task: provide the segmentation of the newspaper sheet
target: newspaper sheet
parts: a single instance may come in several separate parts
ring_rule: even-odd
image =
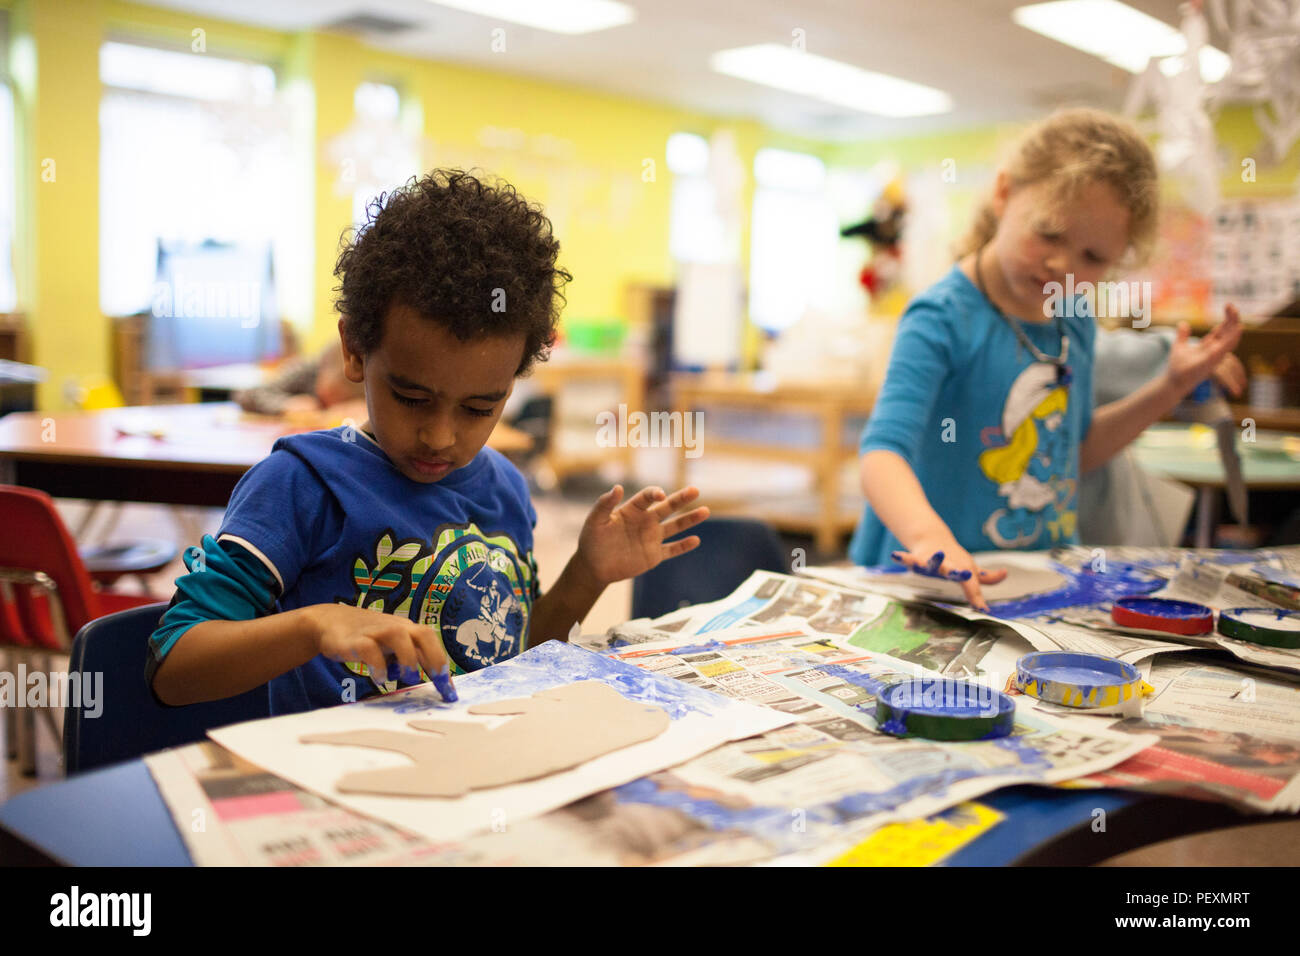
[[[741,830],[717,830],[710,820],[690,818],[671,807],[619,800],[611,790],[595,794],[544,815],[511,823],[456,841],[431,841],[340,807],[244,761],[210,741],[146,756],[146,761],[196,865],[291,867],[334,866],[615,866],[745,865],[771,859],[770,846]],[[925,866],[938,864],[1004,820],[1003,814],[983,804],[967,801],[928,819],[884,826],[831,863],[838,866]],[[666,773],[650,777],[666,789],[673,783]]]
[[[1215,644],[1225,649],[1241,660],[1273,669],[1300,673],[1300,649],[1294,649],[1265,646],[1237,640],[1219,635],[1215,635]]]
[[[579,798],[688,759],[725,742],[768,731],[791,721],[789,716],[742,701],[724,699],[567,644],[551,640],[510,661],[466,675],[457,681],[460,703],[444,704],[431,685],[422,685],[382,697],[331,708],[249,722],[212,730],[209,736],[245,760],[355,811],[435,840],[455,839],[490,828],[501,820],[516,821],[551,810]],[[471,792],[457,799],[422,798],[340,793],[334,785],[345,772],[401,765],[409,759],[400,754],[368,748],[301,743],[301,735],[372,728],[410,732],[408,721],[428,717],[498,726],[510,717],[475,717],[466,712],[471,704],[528,696],[540,690],[582,680],[600,680],[629,699],[664,708],[672,719],[669,729],[656,738],[595,758],[575,768],[530,781]]]
[[[1109,725],[1110,731],[1159,734],[1164,740],[1160,750],[1128,760],[1108,777],[1113,785],[1178,792],[1193,797],[1230,800],[1255,809],[1280,810],[1292,806],[1289,785],[1300,766],[1291,766],[1288,738],[1277,735],[1280,722],[1300,727],[1300,710],[1242,707],[1232,710],[1231,730],[1220,725],[1223,718],[1202,696],[1200,707],[1193,706],[1195,688],[1205,684],[1204,674],[1183,676],[1170,691],[1170,677],[1194,668],[1221,675],[1216,686],[1227,698],[1248,679],[1254,680],[1254,703],[1286,701],[1296,696],[1290,671],[1255,669],[1243,659],[1249,654],[1265,658],[1277,649],[1252,647],[1238,650],[1243,660],[1227,665],[1222,656],[1187,656],[1194,649],[1169,640],[1128,635],[1041,619],[1001,622],[966,607],[930,608],[957,629],[961,618],[966,624],[965,640],[958,641],[914,609],[928,607],[859,591],[861,613],[849,635],[850,646],[901,657],[936,670],[957,673],[1014,693],[1010,679],[1017,658],[1030,647],[1045,650],[1056,648],[1106,654],[1134,663],[1148,680],[1159,677],[1158,709],[1146,722],[1132,716],[1120,722],[1103,712],[1078,712],[1040,702],[1021,701],[1021,706],[1061,721],[1074,729]],[[903,608],[915,623],[917,646],[904,648],[897,640],[887,645],[872,643],[871,634]],[[774,578],[764,572],[703,614],[689,608],[684,621],[699,624],[740,605],[751,605],[757,583]],[[1185,554],[1176,550],[1162,556],[1161,568],[1173,578]],[[999,626],[992,646],[982,651],[976,627]],[[1208,762],[1205,754],[1210,736],[1219,750],[1223,765]],[[1195,785],[1197,768],[1220,784],[1211,790]],[[807,618],[785,617],[788,627],[807,626]],[[1235,763],[1251,763],[1253,776],[1246,778]],[[653,645],[642,643],[625,646],[627,652],[645,650]],[[1193,717],[1203,722],[1199,729],[1188,730]],[[1250,784],[1235,788],[1225,784],[1226,779]],[[834,635],[830,643],[843,644],[843,635]],[[1219,652],[1217,637],[1206,645]],[[1260,660],[1276,669],[1278,660]],[[950,657],[953,644],[962,649]],[[1173,671],[1162,662],[1174,660]],[[827,580],[816,583],[834,589]],[[659,621],[643,623],[652,629]]]
[[[354,812],[243,761],[211,741],[151,755],[145,759],[196,866],[565,866],[745,864],[764,860],[772,854],[765,844],[743,833],[720,833],[671,809],[618,801],[606,790],[539,817],[513,821],[501,820],[492,830],[455,841],[432,841]],[[949,854],[961,847],[959,842],[943,845]],[[945,829],[939,835],[954,839]]]
[[[1007,620],[966,607],[903,599],[833,584],[830,579],[855,580],[854,576],[837,573],[853,569],[829,568],[837,574],[807,580],[758,570],[726,599],[677,611],[653,621],[633,621],[609,630],[603,639],[589,639],[592,649],[605,650],[667,640],[682,635],[709,634],[721,624],[740,627],[760,625],[775,620],[803,625],[817,632],[844,637],[852,646],[897,657],[949,676],[978,678],[993,686],[1004,687],[1006,677],[1014,676],[1016,659],[1032,650],[1063,650],[1107,655],[1135,664],[1159,652],[1186,651],[1186,645],[1172,641],[1125,635],[1045,618]]]
[[[1283,585],[1295,579],[1294,565],[1300,564],[1300,547],[1260,551],[1236,551],[1157,548],[1070,548],[1000,557],[998,561],[1030,567],[1052,567],[1076,581],[1056,594],[994,604],[991,611],[999,619],[1014,620],[1037,650],[1057,649],[1102,654],[1134,663],[1152,655],[1195,647],[1227,651],[1243,661],[1300,673],[1300,652],[1266,647],[1224,638],[1216,633],[1197,636],[1182,636],[1119,625],[1109,616],[1113,599],[1132,592],[1205,604],[1217,611],[1237,607],[1293,607],[1294,593]],[[910,574],[903,584],[899,575],[868,568],[832,566],[804,568],[800,574],[843,587],[889,595],[899,599],[936,603],[973,620],[978,613],[959,605],[950,605],[952,584],[941,581],[930,587]]]
[[[1003,786],[1027,783],[1052,783],[1100,771],[1134,756],[1157,738],[1112,733],[1099,721],[1081,728],[1035,710],[1032,701],[1019,699],[1015,733],[1003,739],[957,743],[897,738],[877,732],[874,716],[876,693],[889,682],[912,676],[934,676],[936,672],[906,660],[863,650],[853,642],[862,629],[833,635],[802,626],[741,624],[727,629],[609,651],[611,655],[661,675],[795,716],[799,723],[748,740],[727,744],[654,777],[614,789],[620,800],[674,807],[692,818],[710,820],[715,827],[751,833],[782,853],[817,854],[861,840],[863,834],[885,823],[928,816]],[[950,661],[960,653],[950,649],[944,652]]]
[[[1267,600],[1233,585],[1231,567],[1202,562],[1190,557],[1183,557],[1167,587],[1155,592],[1154,596],[1200,603],[1217,611],[1238,607],[1255,607],[1272,608],[1277,606]]]
[[[1159,735],[1160,743],[1111,769],[1074,782],[1078,785],[1119,786],[1230,801],[1259,811],[1300,811],[1300,687],[1262,668],[1211,665],[1193,655],[1166,655],[1154,660],[1148,679],[1156,689],[1142,719],[1117,721],[1109,729],[1127,733]]]

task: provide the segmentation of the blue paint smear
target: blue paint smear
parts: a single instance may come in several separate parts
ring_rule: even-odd
[[[891,810],[911,800],[924,795],[941,796],[946,789],[956,783],[976,777],[990,774],[971,769],[950,769],[939,773],[909,780],[889,790],[881,792],[861,792],[842,797],[831,804],[841,823]]]
[[[1050,761],[1024,737],[1012,735],[993,741],[994,745],[1015,753],[1022,765],[1036,772],[1041,771],[1045,772],[1050,769]]]
[[[1250,569],[1252,573],[1271,581],[1293,588],[1300,588],[1300,575],[1293,574],[1283,570],[1278,569],[1266,564],[1260,564]]]
[[[1213,563],[1221,565],[1231,564],[1232,565],[1253,563],[1258,562],[1262,552],[1243,550],[1216,552],[1212,558]],[[1271,552],[1263,552],[1267,554]]]
[[[735,607],[720,614],[711,619],[699,629],[698,634],[727,628],[739,623],[751,614],[761,609],[774,599],[770,597],[764,598],[752,597],[742,602]]]
[[[676,789],[662,789],[659,783],[647,776],[612,789],[612,793],[618,802],[656,806],[675,810],[716,832],[739,831],[761,838],[783,853],[809,846],[808,834],[795,832],[792,808],[764,806],[742,807],[725,806],[715,800],[693,796],[688,792]],[[832,826],[839,822],[837,816],[827,808],[810,808],[805,810],[804,823]]]
[[[874,696],[878,696],[881,691],[891,682],[881,681],[860,670],[843,665],[817,662],[810,662],[810,669],[814,669],[840,679],[845,683],[865,689]],[[907,676],[899,674],[900,678]]]
[[[1249,626],[1268,626],[1292,617],[1300,616],[1300,611],[1279,608],[1275,609],[1256,607],[1243,607],[1239,608],[1226,609],[1219,614],[1221,618],[1226,617],[1230,619]],[[1248,620],[1253,617],[1264,617],[1264,623]]]
[[[1140,563],[1111,563],[1104,573],[1086,568],[1075,570],[1051,561],[1050,567],[1065,577],[1066,583],[1056,590],[1016,600],[990,603],[990,612],[994,616],[1006,619],[1037,617],[1053,611],[1080,605],[1097,605],[1110,604],[1118,597],[1147,594],[1160,589],[1167,582],[1148,571]],[[873,573],[884,574],[906,574],[910,569],[897,566],[876,566],[865,569]],[[1145,567],[1155,566],[1155,561]]]
[[[697,797],[678,789],[663,789],[657,780],[646,777],[613,789],[612,793],[619,802],[651,805],[673,809],[716,832],[740,831],[761,839],[778,852],[794,852],[815,845],[818,829],[838,827],[857,819],[892,810],[918,797],[928,795],[941,796],[946,789],[959,782],[983,776],[993,776],[995,772],[968,766],[951,767],[907,781],[886,791],[853,793],[819,805],[797,808],[803,811],[800,820],[807,828],[802,832],[795,829],[794,808],[766,806],[730,807],[711,799]],[[1002,768],[995,775],[1037,778],[1038,765],[1047,766],[1047,761],[1027,747],[1016,749],[1021,756],[1022,769]]]
[[[1106,605],[1121,597],[1148,594],[1165,586],[1164,580],[1133,564],[1110,564],[1105,572],[1088,569],[1074,570],[1053,563],[1053,569],[1065,576],[1067,583],[1057,590],[1014,601],[989,603],[992,615],[1003,618],[1024,618],[1035,617],[1065,608],[1083,605]]]
[[[583,680],[598,680],[611,686],[627,699],[663,708],[674,721],[690,713],[715,714],[729,706],[729,700],[711,692],[560,641],[547,641],[508,661],[458,677],[457,686],[462,706],[480,701],[525,697],[552,687]],[[437,698],[437,691],[430,685],[423,686],[398,697],[388,696],[362,702],[365,707],[387,707],[400,714],[434,714],[449,707]]]
[[[715,652],[729,649],[729,645],[719,641],[711,641],[703,644],[685,645],[671,648],[657,653],[669,654],[676,656],[690,655],[709,652]]]

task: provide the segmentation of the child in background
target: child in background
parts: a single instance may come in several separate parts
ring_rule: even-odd
[[[609,583],[637,575],[699,545],[694,535],[665,545],[664,539],[705,520],[704,507],[677,514],[699,495],[693,487],[672,494],[648,487],[624,503],[621,485],[601,497],[585,521],[576,552],[552,588],[541,595],[532,551],[536,517],[523,476],[502,455],[484,446],[516,381],[549,352],[568,273],[556,266],[559,245],[544,214],[505,184],[487,184],[459,170],[438,170],[377,200],[338,260],[340,335],[346,378],[364,386],[369,419],[364,424],[285,437],[237,483],[219,532],[185,555],[190,572],[177,580],[178,591],[151,640],[147,676],[159,700],[174,705],[233,696],[269,682],[271,714],[285,713],[344,703],[446,672],[448,659],[461,672],[503,661],[544,640],[565,639]]]
[[[1164,373],[1122,400],[1092,408],[1094,322],[1085,298],[1063,299],[1066,278],[1096,284],[1117,264],[1143,260],[1154,240],[1158,200],[1156,163],[1150,149],[1134,128],[1100,111],[1077,109],[1058,112],[1024,133],[947,276],[913,300],[901,321],[886,377],[861,442],[860,474],[868,505],[849,547],[857,564],[886,564],[891,559],[960,581],[972,605],[987,609],[979,584],[1001,581],[1006,573],[978,569],[969,552],[999,549],[1043,549],[1076,542],[1076,498],[1080,474],[1102,464],[1162,416],[1229,357],[1240,338],[1240,317],[1230,305],[1224,322],[1196,343],[1180,324]]]
[[[322,349],[315,359],[299,358],[290,360],[270,383],[234,393],[233,398],[244,412],[265,415],[284,415],[320,413],[345,406],[358,399],[364,399],[364,385],[347,380],[341,351],[338,342],[334,341]]]

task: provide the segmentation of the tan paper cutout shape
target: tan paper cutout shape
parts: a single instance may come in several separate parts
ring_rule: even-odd
[[[630,701],[600,681],[581,681],[545,690],[529,697],[472,705],[467,712],[479,715],[520,715],[494,730],[480,724],[431,720],[410,721],[409,726],[424,733],[416,734],[378,729],[303,735],[300,742],[359,746],[401,752],[413,760],[411,765],[346,773],[336,785],[340,792],[408,796],[460,797],[472,789],[482,789],[534,779],[583,764],[595,757],[655,738],[669,727],[670,718],[663,709]]]

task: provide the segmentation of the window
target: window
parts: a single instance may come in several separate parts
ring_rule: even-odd
[[[715,133],[711,142],[690,133],[676,133],[668,139],[666,157],[670,171],[674,174],[670,213],[670,252],[676,264],[676,290],[673,332],[673,360],[680,367],[733,366],[739,360],[743,325],[743,276],[740,264],[740,219],[739,200],[743,170],[737,158],[734,137],[725,130]]]
[[[16,308],[17,298],[12,244],[15,232],[15,105],[12,86],[7,81],[0,81],[0,312],[11,312]]]
[[[668,140],[666,154],[668,168],[674,174],[670,214],[670,251],[674,261],[708,263],[728,260],[727,227],[718,209],[715,187],[709,176],[710,145],[703,137],[688,133],[674,133]]]
[[[342,181],[353,183],[353,222],[359,224],[365,220],[367,205],[380,194],[407,181],[421,172],[419,135],[409,131],[412,117],[404,108],[399,90],[393,85],[375,82],[362,82],[353,96],[356,119],[352,127],[333,148],[338,160]]]
[[[11,312],[16,308],[17,297],[13,251],[16,214],[16,143],[15,132],[16,116],[14,90],[9,80],[7,52],[9,46],[7,13],[0,12],[0,312]]]
[[[302,215],[302,184],[293,182],[290,166],[291,115],[283,97],[278,95],[275,71],[268,65],[108,41],[101,48],[99,65],[105,93],[101,102],[100,303],[106,316],[146,312],[207,319],[236,306],[258,309],[256,317],[239,313],[240,329],[261,328],[273,355],[278,347],[279,317],[276,295],[250,294],[250,282],[286,284],[285,260],[310,239],[311,222]],[[220,279],[194,280],[162,297],[159,288],[177,262],[191,275],[225,273],[217,261],[246,264],[248,275],[230,276],[228,289],[209,288]],[[214,327],[202,336],[211,346],[223,340]],[[289,284],[304,282],[296,259]],[[214,359],[239,360],[246,356],[214,354]]]
[[[756,179],[750,249],[750,318],[758,327],[777,332],[797,322],[809,307],[832,307],[831,297],[840,283],[837,278],[838,222],[829,200],[827,174],[823,162],[815,156],[770,148],[757,151],[753,167]]]

